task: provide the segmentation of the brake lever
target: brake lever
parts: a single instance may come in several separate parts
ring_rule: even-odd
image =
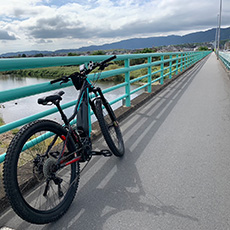
[[[113,64],[111,61],[110,63],[106,63],[100,66],[99,69],[99,70],[103,70],[102,71],[107,67],[112,64]]]
[[[50,81],[50,84],[55,84],[53,83],[62,82],[59,84],[67,83],[69,81],[68,77],[64,76],[65,77],[60,78]]]
[[[63,78],[62,76],[62,80],[60,84],[61,86],[64,82],[65,83],[69,82],[69,78],[65,76]]]

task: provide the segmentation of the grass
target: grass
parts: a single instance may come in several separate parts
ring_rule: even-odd
[[[4,125],[5,124],[4,121],[2,117],[0,117],[0,126]]]
[[[10,74],[22,77],[28,77],[47,78],[56,78],[64,76],[69,75],[74,72],[79,70],[79,68],[75,66],[59,66],[57,67],[38,68],[32,69],[18,70],[12,71],[8,71],[4,73],[6,74]]]
[[[59,66],[57,67],[53,67],[39,68],[22,70],[10,71],[4,72],[4,74],[10,74],[15,75],[21,77],[26,77],[47,78],[58,78],[63,76],[67,76],[77,71],[79,71],[79,67],[77,66]],[[148,72],[147,68],[143,68],[145,69],[141,69],[130,72],[130,76],[131,80],[138,77],[146,75]],[[100,81],[117,82],[119,83],[124,81],[124,74],[120,74],[112,77],[100,80]],[[125,67],[124,66],[124,61],[120,60],[122,61],[114,61],[113,64],[108,66],[105,71],[112,70]],[[145,58],[141,58],[137,59],[132,59],[130,62],[130,66],[142,64],[147,63],[147,59]],[[152,72],[159,70],[161,68],[159,64],[158,66],[153,66],[152,68]],[[161,59],[158,57],[156,57],[151,60],[154,61],[158,61]],[[160,73],[159,73],[152,77],[156,78],[160,76]],[[147,82],[147,77],[146,79],[142,79],[141,82]],[[169,62],[164,64],[166,68],[169,64]],[[165,59],[169,59],[169,56],[165,56]],[[172,64],[176,63],[175,59]],[[94,70],[93,73],[97,72],[97,70]],[[164,73],[169,71],[168,70],[164,72]],[[171,57],[175,58],[176,56]]]
[[[14,129],[12,130],[2,134],[0,134],[0,154],[1,154],[5,153],[8,147],[10,142],[13,137],[19,130],[20,129]],[[0,166],[0,179],[2,179],[2,173],[3,167],[3,163],[1,163]],[[4,125],[5,123],[2,117],[0,117],[0,126]]]
[[[4,178],[3,177],[3,163],[1,163],[0,166],[0,179]]]
[[[10,74],[22,77],[27,77],[48,78],[56,78],[64,76],[68,76],[74,72],[79,71],[79,67],[77,66],[61,66],[59,67],[52,67],[44,68],[28,69],[24,70],[8,71],[3,73],[6,74]],[[141,69],[134,71],[133,70],[130,74],[131,79],[133,79],[147,74],[147,68],[143,69]],[[119,82],[123,82],[124,80],[124,74],[120,74],[109,78],[103,79],[100,81]],[[122,68],[124,67],[124,63],[116,63],[115,61],[115,63],[107,67],[105,71],[113,70],[115,69]],[[91,73],[93,73],[97,72],[97,70],[95,70]],[[155,67],[154,67],[152,68],[157,68]]]

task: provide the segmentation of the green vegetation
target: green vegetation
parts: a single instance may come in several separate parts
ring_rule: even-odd
[[[138,50],[135,52],[133,52],[137,54],[140,53],[153,53],[157,52],[157,49],[155,48],[146,48]]]
[[[208,51],[209,50],[207,46],[202,46],[198,48],[198,51]]]
[[[39,54],[35,54],[34,57],[43,57],[45,56],[41,53],[37,53]]]
[[[94,55],[105,55],[107,53],[105,51],[99,50],[97,51],[95,51],[91,54]]]
[[[4,121],[2,117],[0,117],[0,126],[4,125],[5,124]]]
[[[70,54],[69,52],[67,56],[79,56],[81,54],[75,53],[70,52]]]
[[[47,78],[56,78],[64,76],[69,75],[74,72],[79,70],[80,69],[76,66],[58,66],[60,67],[55,67],[39,68],[22,70],[8,71],[7,71],[3,74],[10,74],[22,77],[28,77]]]
[[[79,71],[79,67],[77,66],[57,66],[59,67],[55,67],[39,68],[22,70],[10,71],[5,72],[4,74],[8,74],[15,75],[21,77],[27,77],[46,78],[53,79],[51,78],[56,78],[64,76],[68,76],[74,72]],[[145,68],[141,69],[130,72],[130,76],[131,80],[141,76],[147,75],[149,69]],[[124,60],[120,60],[118,61],[114,61],[112,65],[108,66],[106,69],[106,71],[115,69],[124,68],[125,64]],[[103,79],[99,80],[101,81],[116,82],[123,82],[125,77],[125,74],[121,74],[109,78]],[[139,58],[135,59],[131,59],[130,62],[130,66],[138,65],[143,64],[148,62],[147,58]],[[145,49],[139,49],[132,53],[138,54],[151,53],[157,52],[157,48],[143,48]],[[99,50],[92,52],[91,55],[106,55],[105,51],[101,50]],[[161,67],[159,66],[156,66],[152,67],[152,72],[158,71]],[[67,56],[76,56],[81,55],[78,53],[73,53],[69,52]],[[158,61],[162,58],[158,57],[152,57],[152,61]],[[146,82],[147,78],[140,80],[140,82]],[[154,76],[156,78],[160,76],[160,72]],[[164,75],[165,74],[170,70],[169,69],[165,70],[164,71]],[[169,63],[165,63],[164,66],[167,67],[169,66]],[[165,56],[165,59],[169,59],[171,57],[169,56]],[[111,50],[111,53],[117,52]],[[176,64],[174,60],[172,64]],[[39,56],[40,54],[36,55]],[[96,72],[95,70],[94,73]]]
[[[6,74],[10,74],[22,77],[27,77],[48,78],[56,78],[69,75],[76,71],[80,71],[78,66],[61,66],[59,67],[55,67],[41,68],[22,70],[12,71],[8,71],[4,73]],[[148,72],[147,68],[143,68],[145,69],[141,69],[130,72],[130,78],[131,80],[136,78],[142,76],[146,75]],[[120,74],[109,78],[103,79],[99,81],[106,82],[124,82],[125,74]],[[123,60],[121,61],[114,61],[114,64],[111,65],[106,68],[106,71],[112,70],[125,67],[124,66],[124,62]],[[136,59],[132,59],[130,62],[130,66],[142,64],[147,63],[147,59],[145,58],[140,58]],[[156,71],[160,69],[160,66],[154,66],[156,67],[152,67],[152,72]],[[160,57],[154,57],[153,56],[152,61],[156,61],[160,60]],[[140,80],[140,82],[147,82],[147,78]],[[157,73],[154,77],[159,77],[161,73]],[[165,63],[165,67],[166,67],[170,64],[169,63]],[[93,71],[96,72],[97,70]],[[167,59],[167,57],[164,58]],[[150,50],[145,50],[148,51]]]

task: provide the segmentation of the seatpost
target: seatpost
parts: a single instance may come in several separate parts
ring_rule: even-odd
[[[69,123],[67,118],[62,109],[60,105],[60,101],[58,100],[54,102],[54,103],[59,111],[61,115],[62,120],[64,121],[65,125],[68,125]]]

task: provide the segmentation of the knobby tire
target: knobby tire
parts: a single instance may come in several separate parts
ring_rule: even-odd
[[[107,144],[114,155],[118,157],[122,157],[125,153],[125,149],[122,134],[118,123],[115,115],[111,107],[107,102],[105,103],[99,98],[95,100],[96,115],[103,135]]]
[[[51,170],[54,165],[58,155],[63,150],[63,146],[65,146],[65,155],[69,152],[73,151],[73,140],[64,141],[67,134],[67,130],[57,123],[49,120],[39,120],[25,125],[15,136],[11,142],[7,151],[5,160],[3,173],[4,177],[4,184],[5,190],[14,211],[23,219],[31,223],[40,224],[45,224],[56,220],[66,213],[74,198],[78,187],[80,170],[79,166],[79,162],[69,165],[55,172],[55,177],[63,181],[60,184],[62,194],[58,188],[58,184],[55,184],[54,180],[51,179],[47,187],[47,178],[51,176]],[[43,155],[47,150],[55,135],[57,135],[57,139],[55,143],[47,153],[47,157],[39,161],[38,155]],[[44,137],[47,132],[55,134],[48,138],[46,137],[45,141],[39,142],[36,137],[42,133]],[[37,144],[22,152],[23,147],[30,143],[34,144],[35,140]],[[44,197],[46,187],[48,188],[45,196]]]

